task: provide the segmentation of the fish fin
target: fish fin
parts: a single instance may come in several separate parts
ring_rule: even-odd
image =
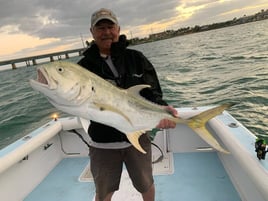
[[[80,122],[85,132],[88,133],[88,129],[90,124],[90,120],[85,119],[80,117],[78,117],[78,119]]]
[[[111,111],[118,114],[122,116],[132,125],[133,125],[131,121],[127,115],[126,115],[121,111],[119,109],[106,104],[98,103],[94,103],[96,107],[97,106],[99,109],[99,110],[103,111],[108,110],[106,111]]]
[[[201,126],[203,127],[197,128],[192,129],[205,141],[210,145],[216,150],[223,153],[228,154],[230,154],[230,152],[223,148],[218,142],[210,133],[205,127],[206,126]]]
[[[168,113],[164,106],[158,104],[148,100],[140,94],[141,89],[150,88],[152,87],[150,85],[142,84],[140,85],[136,85],[129,88],[125,90],[126,93],[133,98],[138,101],[140,101],[140,103],[143,107],[147,109],[152,109],[153,107],[155,111],[164,112]]]
[[[137,96],[141,96],[139,92],[143,89],[145,88],[149,88],[152,86],[148,85],[144,85],[142,84],[140,85],[136,85],[131,87],[126,90],[127,92],[127,93]]]
[[[220,114],[225,110],[233,106],[235,104],[233,103],[225,103],[227,104],[223,104],[219,106],[215,107],[212,108],[204,111],[197,115],[194,115],[196,116],[190,118],[190,119],[195,118],[197,121],[197,118],[200,122],[201,121],[205,123],[216,116]]]
[[[205,126],[208,121],[218,115],[222,113],[224,110],[229,108],[235,104],[231,103],[227,103],[207,110],[202,112],[199,114],[187,119],[188,123],[187,123],[189,127],[193,129],[198,135],[210,145],[217,150],[223,153],[229,153],[229,152],[222,148],[218,142],[208,131]]]
[[[140,131],[136,131],[132,133],[127,133],[126,135],[131,144],[138,150],[142,153],[145,154],[146,154],[146,153],[142,147],[141,146],[139,142],[139,137],[147,131],[143,130],[138,130]]]

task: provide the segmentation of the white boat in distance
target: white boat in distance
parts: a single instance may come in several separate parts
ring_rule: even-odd
[[[256,137],[225,110],[222,114],[210,120],[207,125],[208,129],[221,144],[230,154],[219,153],[214,150],[187,126],[179,123],[175,129],[162,130],[158,132],[153,142],[158,146],[152,145],[153,155],[152,159],[154,178],[156,190],[156,201],[210,201],[214,200],[221,201],[268,201],[268,162],[257,158],[255,150]],[[95,191],[94,185],[89,167],[88,147],[82,140],[89,142],[88,134],[84,131],[85,123],[77,117],[67,117],[53,120],[30,133],[21,139],[0,150],[0,201],[94,201]],[[125,169],[121,178],[120,190],[114,194],[113,201],[141,201],[142,199],[139,193],[134,189]],[[180,115],[184,118],[194,115],[209,107],[200,108],[177,108]]]

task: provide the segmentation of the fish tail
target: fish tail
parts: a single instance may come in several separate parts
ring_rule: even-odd
[[[198,120],[205,123],[216,116],[220,114],[225,110],[233,106],[234,105],[236,104],[233,103],[226,103],[219,106],[215,107],[214,107],[210,109],[204,111],[197,115],[194,115],[196,116],[189,118],[191,119]]]
[[[206,128],[206,123],[211,119],[220,114],[225,110],[233,106],[235,104],[233,103],[227,103],[222,105],[206,110],[188,119],[187,120],[187,125],[192,129],[204,140],[211,146],[215,149],[223,153],[229,153],[228,151],[224,149]]]

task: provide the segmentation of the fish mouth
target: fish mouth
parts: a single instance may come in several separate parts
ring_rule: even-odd
[[[48,85],[48,81],[45,75],[40,68],[39,70],[38,68],[37,73],[37,81],[42,84],[47,85]]]

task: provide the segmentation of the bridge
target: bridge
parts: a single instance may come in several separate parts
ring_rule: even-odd
[[[35,56],[26,57],[22,58],[12,59],[10,60],[0,61],[0,66],[7,65],[11,64],[12,69],[16,69],[17,67],[16,65],[19,63],[25,62],[27,67],[28,66],[32,65],[36,65],[38,64],[38,60],[46,58],[49,58],[50,62],[52,62],[55,60],[55,56],[58,60],[62,60],[62,56],[66,59],[70,58],[70,54],[74,53],[78,53],[77,57],[78,56],[81,56],[82,54],[85,50],[85,48],[78,48],[80,49],[76,49],[64,51],[52,53]]]

